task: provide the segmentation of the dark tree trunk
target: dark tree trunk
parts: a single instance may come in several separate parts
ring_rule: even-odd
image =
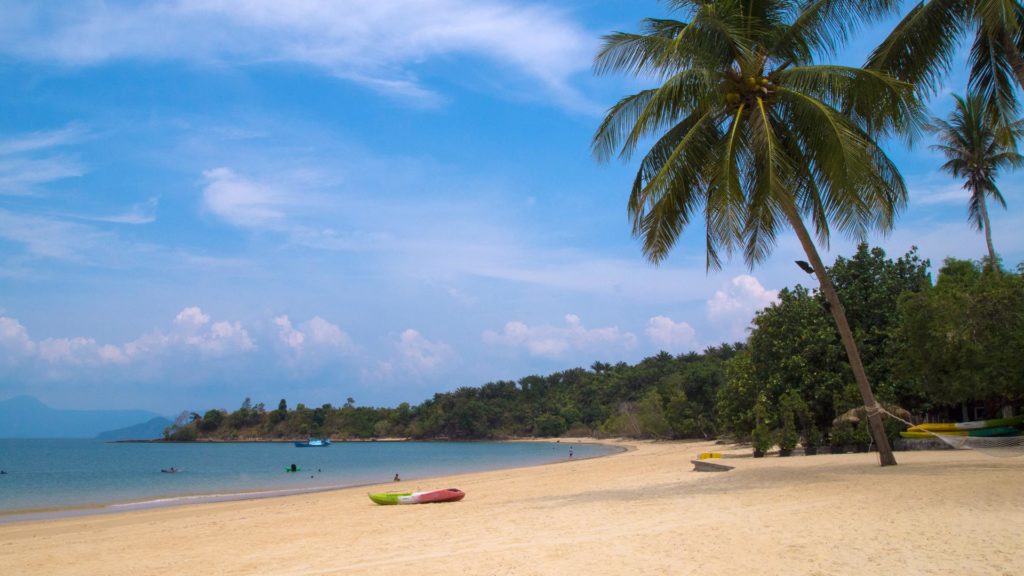
[[[823,293],[828,303],[844,346],[868,415],[869,430],[878,448],[881,466],[897,465],[896,461],[882,424],[880,409],[875,399],[869,383],[851,330],[843,307],[821,261],[815,245],[798,214],[793,210],[787,210],[787,216],[798,237],[819,281]]]

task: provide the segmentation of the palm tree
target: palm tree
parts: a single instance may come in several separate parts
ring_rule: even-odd
[[[995,183],[998,172],[1004,168],[1012,169],[1024,166],[1024,157],[1018,153],[1015,146],[1007,144],[997,136],[999,131],[987,109],[987,103],[982,95],[975,93],[963,98],[955,94],[956,107],[947,120],[935,118],[929,128],[937,135],[940,143],[931,148],[943,152],[947,159],[942,168],[955,177],[964,179],[964,188],[969,191],[968,218],[977,230],[984,231],[992,271],[998,271],[998,263],[993,243],[987,205],[987,196],[1006,209],[1006,202]],[[1010,142],[1014,141],[1024,133],[1024,120],[1014,118],[1004,128],[1010,131]]]
[[[896,167],[874,141],[881,134],[917,132],[923,115],[912,86],[878,71],[814,63],[814,54],[828,55],[844,40],[854,21],[877,16],[864,1],[840,0],[798,4],[788,0],[669,0],[672,10],[686,10],[689,21],[646,19],[643,34],[616,33],[609,35],[595,60],[595,72],[623,71],[639,77],[653,76],[661,85],[626,97],[612,107],[593,138],[593,151],[600,162],[617,153],[627,161],[644,138],[655,138],[636,175],[628,203],[634,234],[642,239],[644,255],[656,264],[665,258],[692,219],[702,213],[706,231],[706,267],[720,269],[722,251],[729,255],[740,249],[750,268],[767,258],[781,229],[788,224],[796,233],[826,296],[866,407],[883,466],[896,464],[882,427],[880,414],[844,312],[804,221],[809,218],[819,242],[828,243],[832,227],[851,236],[863,236],[871,227],[887,231],[906,200],[906,187]]]
[[[951,67],[954,55],[961,41],[974,35],[969,56],[969,92],[980,94],[995,118],[1015,118],[1017,109],[1016,88],[1024,85],[1024,9],[1019,0],[925,0],[913,7],[869,58],[867,67],[888,72],[919,87],[925,92],[934,91]],[[880,0],[893,5],[898,4],[893,0]]]

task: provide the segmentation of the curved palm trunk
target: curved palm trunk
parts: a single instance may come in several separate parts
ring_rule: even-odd
[[[881,467],[897,464],[883,426],[878,406],[869,383],[843,307],[828,276],[814,244],[802,221],[796,212],[790,208],[786,215],[795,231],[810,262],[817,276],[837,326],[867,412],[870,432],[878,448]]]
[[[989,257],[989,265],[992,272],[996,272],[998,269],[994,247],[991,232],[984,191],[979,192],[979,212],[982,220]]]

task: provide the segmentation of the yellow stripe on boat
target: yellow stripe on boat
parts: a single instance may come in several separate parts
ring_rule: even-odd
[[[900,432],[900,436],[904,438],[934,438],[935,436],[931,432],[920,430],[909,430]],[[934,431],[943,435],[950,436],[968,436],[968,431],[964,430],[953,430],[951,431]]]
[[[721,458],[721,453],[707,452],[703,452],[699,454],[699,459],[701,460],[717,458]]]

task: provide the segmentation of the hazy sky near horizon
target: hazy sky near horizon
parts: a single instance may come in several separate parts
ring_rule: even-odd
[[[347,2],[193,1],[43,3],[0,0],[4,16],[0,29],[0,291],[0,399],[27,393],[59,408],[146,408],[166,414],[217,407],[235,409],[245,397],[264,403],[340,404],[352,396],[360,406],[417,403],[437,392],[592,364],[595,360],[633,362],[662,350],[676,354],[744,339],[750,318],[784,287],[810,282],[792,261],[804,258],[790,231],[783,232],[769,263],[750,271],[737,258],[719,272],[706,273],[701,226],[689,228],[672,257],[657,268],[644,261],[626,216],[626,199],[637,162],[597,165],[589,150],[590,138],[610,104],[650,83],[618,76],[594,77],[590,65],[604,33],[637,30],[641,18],[667,14],[656,0],[621,2],[594,0],[352,0]],[[936,270],[946,256],[978,259],[985,241],[966,221],[966,192],[938,168],[943,161],[924,138],[909,149],[899,142],[888,145],[910,188],[910,205],[888,237],[867,239],[897,257],[916,245]],[[1024,260],[1019,174],[999,181],[1010,210],[992,209],[994,242],[1008,266]],[[943,117],[966,84],[962,58],[929,108]],[[882,24],[858,35],[840,59],[856,65],[889,28]],[[836,236],[825,260],[852,253],[853,241]]]

